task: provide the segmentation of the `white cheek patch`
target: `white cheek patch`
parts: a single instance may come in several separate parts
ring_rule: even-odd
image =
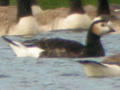
[[[100,33],[101,36],[108,33],[110,30],[111,29],[107,26],[105,27],[101,27],[100,31],[101,29],[101,35]]]
[[[102,23],[98,23],[93,26],[93,31],[96,35],[101,36],[108,33],[111,29],[111,27],[109,26],[107,26],[111,24],[111,22],[108,23],[108,25],[105,24],[101,22]],[[104,26],[101,25],[104,24]]]

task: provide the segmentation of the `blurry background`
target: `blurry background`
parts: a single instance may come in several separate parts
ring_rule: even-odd
[[[42,7],[40,8],[46,9],[50,9],[51,7],[51,9],[59,7],[68,7],[68,4],[69,0],[37,0],[38,4]],[[83,4],[85,5],[89,4],[96,5],[97,0],[83,0]],[[113,3],[120,4],[120,0],[107,0],[110,2],[108,3]],[[16,0],[10,0],[10,4],[12,5],[16,5]]]

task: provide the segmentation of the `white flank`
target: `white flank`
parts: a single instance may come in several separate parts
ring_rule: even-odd
[[[44,50],[37,47],[27,47],[18,42],[13,41],[13,43],[14,43],[19,46],[16,46],[12,44],[9,43],[15,53],[18,57],[34,57],[38,58],[40,56],[41,52],[45,51]]]
[[[59,20],[59,18],[54,21],[56,22],[53,27],[53,28],[58,29],[70,29],[83,28],[89,28],[89,27],[91,23],[91,19],[85,14],[74,14],[70,15],[64,19],[65,18],[62,19],[61,17]],[[58,19],[59,21],[57,24]]]
[[[42,10],[38,5],[32,5],[31,9],[32,7],[32,14],[35,15],[39,14],[43,11]]]
[[[35,34],[39,34],[40,33],[38,24],[36,22],[32,16],[29,16],[21,18],[19,22],[11,27],[10,26],[9,35],[22,35]]]
[[[120,75],[120,67],[118,65],[102,64],[102,65],[95,63],[82,64],[84,66],[84,69],[87,75],[87,76],[119,76]],[[103,65],[103,66],[102,66]],[[105,67],[106,66],[106,67]]]

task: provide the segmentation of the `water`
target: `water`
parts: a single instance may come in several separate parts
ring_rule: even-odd
[[[87,77],[83,69],[82,65],[81,65],[75,61],[82,60],[79,58],[74,59],[66,58],[40,58],[40,59],[25,57],[27,58],[20,58],[16,57],[16,56],[9,45],[1,38],[0,39],[0,65],[0,90],[120,90],[120,77],[109,77],[99,78],[91,77]],[[120,35],[118,34],[114,34],[112,35],[106,35],[103,37],[102,38],[102,42],[106,53],[106,57],[114,54],[120,53]],[[60,32],[55,34],[53,33],[46,33],[36,37],[34,38],[44,38],[42,37],[48,38],[52,37],[53,38],[58,37],[75,40],[84,44],[86,33],[87,32],[79,33],[70,33]],[[98,58],[85,58],[85,60],[95,60],[99,62],[100,61],[104,59],[105,57],[102,57]],[[24,41],[24,39],[23,38],[15,37],[10,37],[11,39],[20,41]]]

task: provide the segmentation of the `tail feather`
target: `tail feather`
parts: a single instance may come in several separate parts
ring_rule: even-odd
[[[7,42],[9,43],[15,53],[18,57],[34,57],[38,58],[39,56],[44,50],[39,47],[35,46],[34,44],[28,43],[28,45],[25,45],[19,42],[13,41],[3,36],[2,38]]]
[[[19,47],[19,45],[18,45],[11,40],[7,38],[4,36],[2,36],[3,39],[10,44],[14,45],[15,46]]]
[[[27,47],[22,44],[19,42],[13,41],[3,36],[2,38],[7,42],[8,42],[11,47],[15,53],[18,57],[27,56]]]

